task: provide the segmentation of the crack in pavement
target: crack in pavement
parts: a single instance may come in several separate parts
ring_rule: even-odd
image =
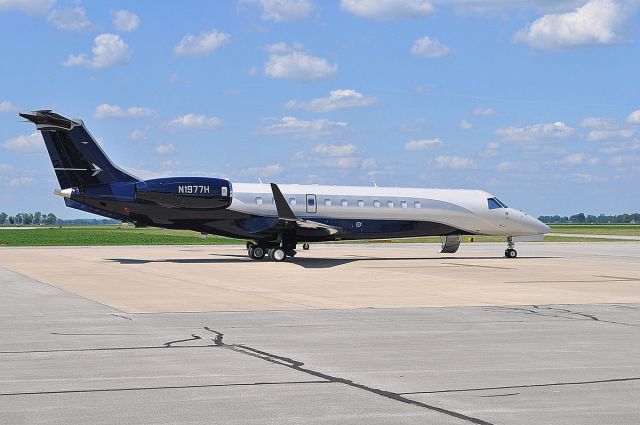
[[[629,323],[613,321],[602,319],[592,314],[585,313],[564,308],[549,306],[532,305],[531,308],[521,307],[496,306],[484,308],[485,311],[491,311],[494,309],[501,311],[514,312],[528,314],[546,317],[558,318],[570,320],[575,320],[588,319],[594,321],[619,325],[637,327],[640,325]],[[548,314],[542,310],[546,310],[550,313]]]
[[[266,382],[244,383],[214,384],[201,384],[187,385],[165,386],[143,387],[106,388],[102,389],[57,390],[47,391],[20,392],[8,393],[0,393],[0,396],[13,396],[36,395],[64,394],[83,393],[110,392],[137,391],[156,390],[179,389],[193,389],[202,388],[225,387],[257,386],[276,385],[314,384],[329,384],[330,382],[323,380],[311,380],[307,381],[282,381]]]
[[[630,377],[628,378],[616,378],[600,380],[584,381],[537,384],[530,384],[507,386],[488,387],[478,388],[456,389],[425,391],[409,392],[399,393],[402,395],[435,394],[448,393],[469,392],[482,391],[529,388],[562,386],[577,385],[583,385],[605,383],[640,381],[640,377]]]
[[[328,382],[341,384],[383,397],[391,400],[418,407],[460,419],[470,423],[481,425],[493,425],[492,423],[454,411],[428,404],[405,397],[401,394],[372,387],[343,378],[304,367],[304,363],[290,358],[281,356],[254,348],[243,344],[236,344],[228,345],[222,341],[223,335],[221,332],[205,327],[204,329],[215,334],[214,344],[217,346],[228,349],[241,354],[256,358],[300,372],[305,374],[324,379]]]

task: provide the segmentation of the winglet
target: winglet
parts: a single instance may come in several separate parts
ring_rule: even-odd
[[[277,185],[271,182],[271,187],[274,198],[277,211],[279,218],[287,220],[297,220],[297,219],[282,193]]]

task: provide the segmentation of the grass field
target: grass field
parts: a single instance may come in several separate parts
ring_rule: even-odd
[[[607,235],[638,236],[640,236],[640,225],[627,225],[621,224],[619,225],[613,224],[552,224],[550,226],[553,232],[571,234]]]
[[[195,245],[216,244],[239,244],[244,242],[238,240],[214,236],[210,236],[205,239],[201,238],[199,233],[189,231],[169,230],[153,228],[140,228],[116,226],[71,226],[63,227],[23,229],[17,228],[5,228],[0,230],[0,245],[11,246],[79,246],[102,245],[156,245],[187,244]]]
[[[137,228],[126,226],[67,226],[63,227],[21,228],[0,228],[0,246],[80,246],[103,245],[175,245],[244,244],[244,241],[208,235],[206,239],[201,238],[199,233],[188,231],[170,230],[154,228]],[[617,235],[640,235],[640,225],[552,225],[553,231],[559,233]],[[376,243],[440,243],[440,237],[426,237],[396,240],[383,240]],[[606,242],[610,239],[594,239],[552,236],[546,236],[544,241],[557,242]],[[505,242],[505,237],[497,237],[479,236],[473,238],[475,242]],[[465,237],[463,242],[469,242],[469,238]]]

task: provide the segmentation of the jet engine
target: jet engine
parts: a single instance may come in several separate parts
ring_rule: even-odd
[[[199,177],[172,177],[147,180],[135,183],[135,198],[138,203],[149,204],[172,208],[199,210],[213,210],[227,208],[232,202],[232,186],[230,181],[224,179]]]

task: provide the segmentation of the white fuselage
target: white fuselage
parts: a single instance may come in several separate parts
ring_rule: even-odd
[[[296,216],[310,220],[319,219],[385,220],[420,221],[439,223],[459,229],[468,234],[504,236],[519,236],[544,234],[550,231],[549,227],[524,212],[511,208],[502,207],[489,209],[488,200],[495,197],[486,191],[475,190],[340,186],[282,184],[280,188]],[[260,216],[278,216],[269,184],[233,183],[233,200],[229,209],[248,214]]]

